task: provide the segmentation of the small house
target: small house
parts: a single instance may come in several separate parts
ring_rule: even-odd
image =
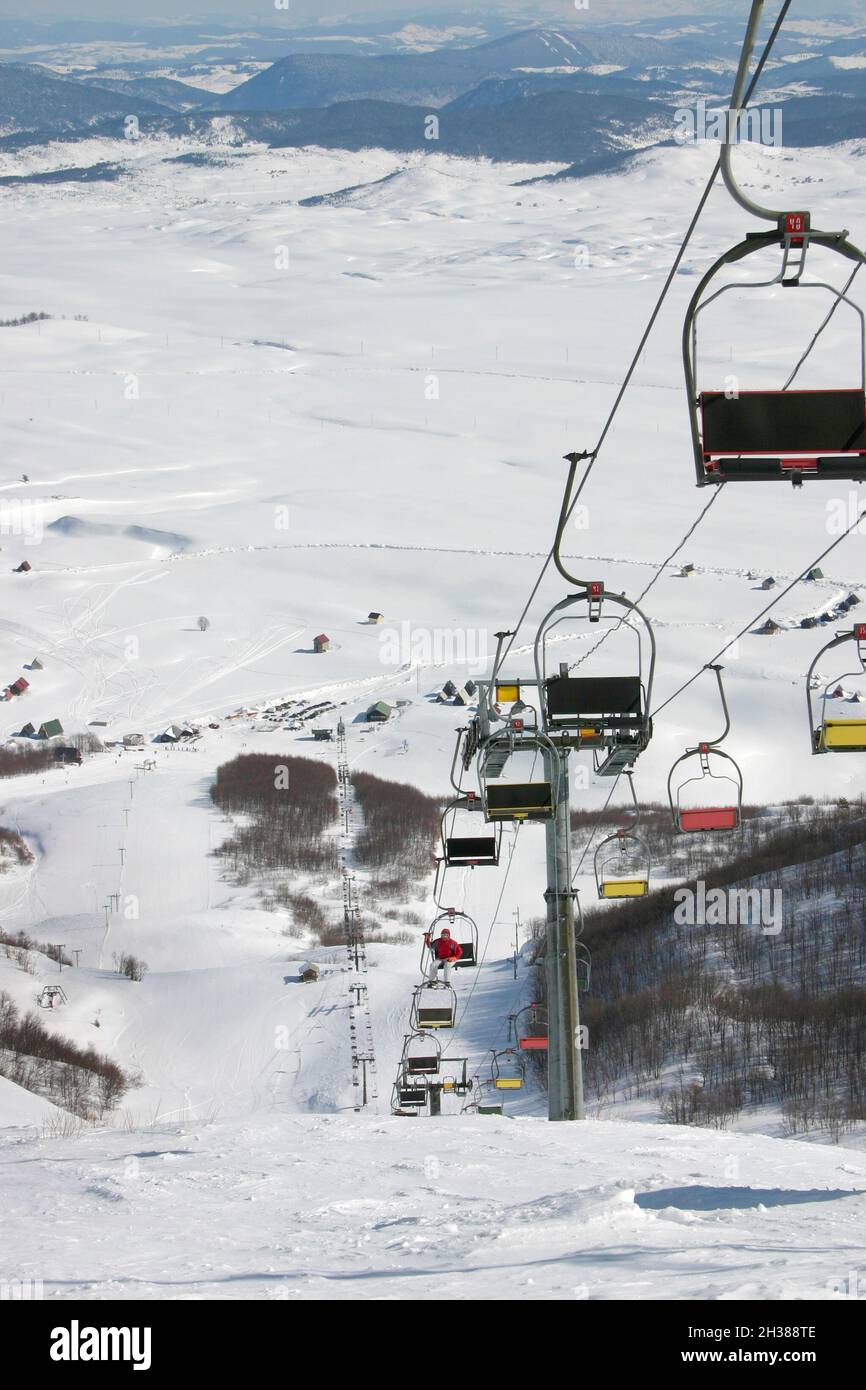
[[[139,733],[125,734],[122,740],[124,747],[140,747],[145,746],[146,741],[144,735]]]
[[[299,973],[299,978],[302,982],[307,983],[317,982],[320,977],[320,973],[318,967],[312,964],[306,964],[301,969]]]
[[[24,737],[31,738],[36,735],[36,731],[35,727],[32,723],[28,722],[21,729],[18,737]]]
[[[24,694],[29,688],[29,683],[25,678],[20,677],[8,687],[11,693],[16,696]]]
[[[449,703],[451,697],[443,688],[436,693],[435,699],[437,703],[444,704]]]
[[[696,572],[694,564],[689,562],[682,565],[680,573],[680,577],[687,578],[694,576]]]
[[[451,698],[455,696],[457,692],[457,688],[454,682],[449,680],[444,683],[442,689],[444,694],[449,698]]]
[[[44,669],[43,664],[36,656],[30,663],[25,665],[24,669],[39,671]]]
[[[836,699],[840,699],[845,698],[845,691],[841,685],[838,685],[830,694],[829,698]]]
[[[184,730],[179,726],[175,725],[171,725],[156,737],[156,742],[176,744],[184,737]]]
[[[475,682],[470,679],[466,681],[464,688],[467,694],[474,696],[478,690]]]
[[[39,728],[38,735],[40,738],[47,739],[57,737],[63,735],[63,728],[61,722],[56,719],[44,722]]]
[[[313,728],[312,732],[313,736],[316,741],[333,741],[334,731],[330,728]]]
[[[53,753],[55,760],[61,763],[77,765],[81,765],[83,761],[83,756],[81,750],[72,746],[59,745],[54,748]]]
[[[756,630],[759,635],[777,635],[781,630],[780,626],[771,619],[768,619],[761,627]]]
[[[325,634],[319,634],[313,638],[313,648],[316,653],[325,653],[329,650],[330,644],[330,638]]]
[[[861,601],[856,593],[853,592],[848,595],[844,601],[844,606],[847,610],[858,605]]]
[[[464,688],[456,692],[453,702],[455,706],[464,707],[469,705],[471,701],[471,697],[466,689]]]
[[[813,616],[807,616],[802,619],[800,624],[801,628],[810,629],[815,628],[818,624],[817,618]]]
[[[810,581],[812,582],[823,579],[824,577],[823,571],[818,567],[812,567],[805,576],[806,581]]]
[[[376,625],[381,624],[384,620],[384,616],[382,613],[371,611],[368,615],[367,622],[372,625]]]
[[[30,562],[25,560],[21,562],[21,564],[12,571],[15,573],[25,573],[31,571],[31,566]]]
[[[776,581],[774,577],[769,576],[763,580],[760,586],[762,590],[766,591],[774,589],[776,586]]]
[[[391,718],[392,707],[382,700],[374,704],[367,710],[366,717],[367,721],[372,722],[384,722]]]

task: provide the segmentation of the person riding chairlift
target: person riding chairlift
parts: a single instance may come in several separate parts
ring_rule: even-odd
[[[451,965],[462,957],[463,951],[459,943],[452,938],[449,928],[443,928],[438,938],[431,944],[429,932],[425,933],[424,939],[431,952],[431,958],[428,974],[428,986],[433,986],[437,983],[439,968],[443,970],[444,985],[450,985]]]

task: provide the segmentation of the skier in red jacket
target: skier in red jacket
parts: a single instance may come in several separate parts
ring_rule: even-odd
[[[431,957],[428,975],[428,984],[433,985],[437,984],[439,968],[443,969],[444,984],[450,984],[451,965],[462,957],[463,951],[459,943],[452,939],[449,928],[442,928],[440,935],[431,944],[429,932],[425,934],[425,943],[430,950]]]

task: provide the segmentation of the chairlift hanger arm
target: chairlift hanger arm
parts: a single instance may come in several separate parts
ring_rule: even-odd
[[[552,554],[557,569],[567,582],[580,588],[588,588],[590,581],[577,578],[566,569],[561,556],[561,545],[567,523],[571,513],[571,507],[575,476],[578,463],[587,462],[591,465],[595,458],[595,452],[584,451],[580,453],[573,452],[564,457],[569,464],[569,470],[559,516]]]
[[[755,201],[741,189],[736,180],[733,169],[733,144],[730,134],[738,135],[741,117],[752,95],[761,71],[761,64],[750,83],[749,74],[757,36],[764,10],[764,0],[753,0],[730,103],[733,131],[729,127],[721,155],[720,166],[725,185],[734,200],[749,213],[761,219],[777,222],[784,214],[765,207]],[[766,60],[791,6],[792,0],[784,1],[765,55]]]

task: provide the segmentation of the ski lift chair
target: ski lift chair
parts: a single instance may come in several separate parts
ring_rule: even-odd
[[[445,867],[496,867],[499,862],[501,843],[501,828],[491,835],[453,834],[459,810],[469,813],[482,811],[481,799],[472,791],[450,802],[443,813],[441,822],[442,862]]]
[[[441,1028],[450,1029],[455,1025],[457,1001],[455,992],[450,985],[437,984],[433,986],[418,986],[414,991],[411,1024],[413,1031],[418,1033]]]
[[[552,740],[566,747],[592,750],[596,774],[603,777],[616,776],[633,765],[652,737],[652,722],[649,714],[655,663],[655,641],[652,628],[644,613],[625,596],[606,592],[603,581],[587,581],[582,592],[562,600],[542,620],[535,646],[536,675],[543,694],[544,730]],[[575,607],[586,604],[589,624],[601,622],[606,605],[621,610],[615,631],[624,626],[635,634],[638,650],[636,671],[624,676],[571,676],[567,665],[561,663],[558,674],[547,675],[547,641],[550,631]],[[644,684],[644,640],[649,653]]]
[[[740,828],[742,813],[742,774],[736,761],[718,746],[730,732],[730,718],[721,675],[722,667],[714,665],[707,668],[715,672],[725,720],[724,730],[716,740],[702,742],[688,750],[674,763],[668,778],[668,795],[675,829],[684,833],[730,831]],[[674,788],[678,768],[687,763],[691,771],[693,758],[698,760],[693,776],[687,777]],[[697,785],[698,804],[688,804]],[[710,793],[721,793],[720,801],[716,801]]]
[[[683,332],[682,348],[697,484],[701,486],[732,481],[788,480],[799,486],[807,479],[866,479],[866,315],[845,292],[824,281],[803,279],[807,248],[816,245],[862,265],[865,255],[847,240],[847,234],[812,231],[808,213],[772,214],[759,209],[759,215],[779,218],[775,230],[747,234],[744,240],[720,257],[702,278],[688,307]],[[765,288],[774,284],[786,289],[820,290],[833,296],[832,313],[841,302],[859,318],[859,380],[832,390],[698,390],[698,325],[700,313],[728,291]],[[781,270],[769,280],[757,282],[731,282],[706,294],[721,271],[750,255],[780,245],[784,251]]]
[[[520,1010],[513,1018],[514,1035],[519,1049],[523,1051],[547,1051],[549,1046],[548,1020],[547,1011],[533,1002]]]
[[[440,937],[443,925],[448,927],[454,940],[461,946],[462,954],[459,959],[450,961],[453,969],[477,967],[479,957],[478,934],[477,925],[469,915],[453,908],[447,908],[436,917],[431,925],[427,934],[429,943],[423,946],[421,967],[423,974],[426,960],[426,953],[433,948]]]
[[[516,1049],[510,1047],[502,1050],[492,1052],[491,1061],[491,1080],[495,1090],[522,1089],[525,1083],[525,1068]]]
[[[437,1038],[422,1031],[408,1035],[405,1041],[401,1061],[401,1069],[406,1077],[434,1076],[439,1074],[441,1061],[441,1044]]]
[[[640,897],[648,895],[651,863],[649,851],[645,841],[636,833],[639,822],[639,810],[631,775],[626,773],[634,802],[635,814],[631,827],[618,830],[601,841],[595,852],[594,867],[597,890],[600,899],[614,899]]]
[[[482,787],[485,817],[488,822],[497,823],[552,820],[555,816],[556,808],[553,784],[546,779],[523,782],[502,783],[498,780],[511,757],[517,752],[552,753],[556,759],[555,751],[547,738],[535,731],[526,731],[522,720],[512,721],[506,730],[492,735],[483,743],[479,769],[479,779]]]
[[[866,752],[866,718],[841,718],[827,715],[827,701],[832,698],[829,691],[847,676],[862,676],[866,671],[866,624],[856,624],[851,631],[840,633],[819,651],[808,670],[806,683],[808,715],[813,754]],[[855,642],[860,671],[845,672],[841,677],[835,677],[826,684],[822,693],[820,721],[815,722],[812,698],[812,681],[815,668],[825,653],[851,641]]]

